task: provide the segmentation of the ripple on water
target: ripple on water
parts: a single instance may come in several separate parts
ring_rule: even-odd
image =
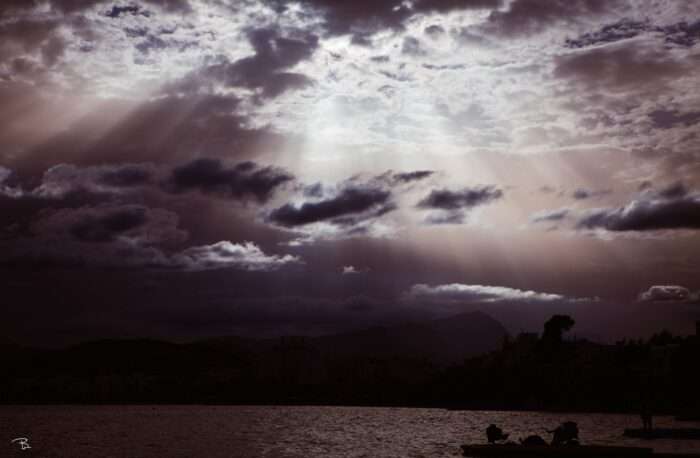
[[[672,452],[700,453],[700,441],[656,441],[652,443],[620,436],[624,428],[640,426],[638,417],[627,415],[587,414],[563,414],[532,412],[449,411],[437,409],[335,407],[204,406],[0,406],[0,427],[5,445],[14,437],[29,437],[34,455],[45,457],[74,457],[83,456],[116,457],[265,457],[278,458],[317,457],[452,457],[460,455],[460,444],[485,442],[484,429],[489,423],[496,423],[515,438],[538,434],[549,437],[545,432],[565,420],[576,421],[579,425],[582,442],[611,445],[652,446],[659,451]],[[661,427],[674,427],[674,420],[670,417],[659,417],[654,422]],[[700,424],[683,423],[684,427],[700,427]]]

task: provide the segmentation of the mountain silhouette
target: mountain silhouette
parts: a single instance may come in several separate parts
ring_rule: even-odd
[[[9,369],[0,377],[0,403],[105,402],[315,403],[400,404],[419,398],[422,388],[441,368],[462,363],[466,358],[498,349],[506,334],[505,328],[484,313],[469,313],[438,320],[374,328],[342,334],[316,337],[294,336],[270,339],[255,339],[230,336],[203,339],[181,344],[149,339],[114,339],[85,342],[62,350],[44,350],[9,345],[0,354],[0,363]]]
[[[393,357],[426,359],[439,365],[458,364],[466,358],[498,349],[507,333],[506,329],[496,320],[481,312],[469,312],[445,318],[423,322],[410,322],[393,326],[379,326],[353,332],[317,337],[290,336],[279,339],[249,339],[238,337],[220,337],[196,341],[189,345],[200,348],[208,348],[236,353],[270,349],[282,342],[315,351],[322,355],[330,357],[369,356],[383,358]]]

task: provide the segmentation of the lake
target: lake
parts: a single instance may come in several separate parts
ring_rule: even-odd
[[[700,442],[663,440],[645,441],[624,438],[620,435],[625,427],[641,427],[638,416],[603,414],[563,414],[528,412],[450,411],[437,409],[344,407],[209,406],[10,406],[0,407],[0,456],[51,457],[256,457],[460,457],[460,445],[469,442],[485,442],[484,430],[489,423],[496,423],[515,438],[537,433],[549,439],[545,431],[566,420],[578,421],[582,443],[593,444],[652,446],[658,451],[700,453]],[[673,417],[655,417],[655,426],[674,427]],[[26,437],[31,449],[20,451],[19,442],[10,442],[18,437]],[[700,427],[698,423],[674,423],[678,427]]]

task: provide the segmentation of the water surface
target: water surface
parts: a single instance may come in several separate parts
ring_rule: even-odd
[[[74,457],[276,457],[284,458],[325,457],[459,457],[462,443],[480,443],[485,441],[484,429],[490,423],[496,423],[516,438],[536,433],[549,438],[545,431],[565,420],[578,421],[582,443],[645,446],[652,446],[659,451],[700,453],[700,441],[655,440],[647,441],[622,438],[623,428],[640,426],[639,417],[626,415],[588,414],[562,414],[527,412],[451,411],[436,409],[343,407],[201,406],[0,406],[1,456]],[[700,427],[697,423],[675,423],[671,417],[655,418],[656,425],[666,427]],[[27,437],[32,449],[20,453],[10,441],[17,437]]]

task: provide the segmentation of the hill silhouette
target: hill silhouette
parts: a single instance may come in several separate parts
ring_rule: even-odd
[[[61,350],[42,350],[9,345],[0,347],[0,360],[9,370],[0,379],[2,402],[176,402],[292,403],[299,402],[394,404],[418,396],[418,389],[446,365],[462,363],[466,358],[496,350],[508,334],[499,322],[480,312],[471,312],[439,320],[374,328],[342,334],[316,337],[293,336],[271,339],[254,339],[231,336],[211,338],[180,344],[148,339],[117,339],[86,342]]]
[[[374,327],[362,330],[334,335],[315,337],[290,336],[279,339],[263,339],[259,340],[236,337],[221,337],[197,341],[191,344],[199,348],[205,347],[223,351],[240,352],[269,349],[282,342],[295,343],[329,357],[371,356],[377,358],[388,358],[392,357],[428,359],[438,365],[456,364],[469,357],[488,352],[498,348],[507,334],[506,329],[496,320],[481,312],[469,312],[445,318],[420,323],[410,322],[393,326]]]
[[[572,317],[555,315],[543,325],[543,334],[523,333],[511,339],[498,322],[481,313],[471,313],[440,320],[373,328],[349,333],[317,337],[294,336],[274,339],[253,339],[225,336],[181,344],[145,339],[91,341],[61,350],[44,350],[21,347],[11,343],[0,344],[0,403],[161,403],[369,405],[378,406],[438,406],[454,408],[483,409],[636,412],[645,404],[655,411],[693,416],[700,412],[698,389],[700,385],[700,335],[681,337],[663,331],[646,340],[621,341],[611,345],[572,338],[569,331],[575,324]]]

